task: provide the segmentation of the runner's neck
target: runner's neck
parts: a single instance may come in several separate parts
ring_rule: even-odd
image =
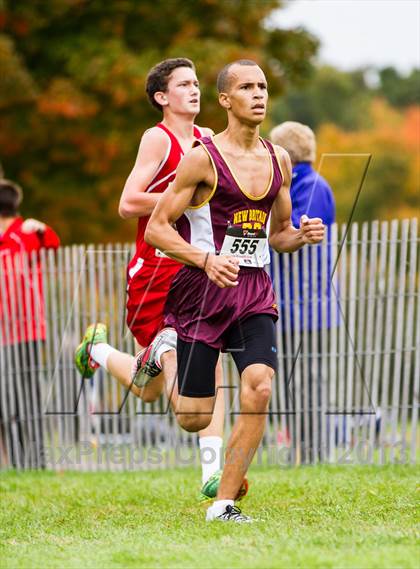
[[[181,115],[167,114],[165,113],[163,120],[160,122],[166,127],[175,135],[178,140],[187,142],[190,141],[192,142],[194,138],[194,120],[195,116],[187,115]]]
[[[235,121],[235,124],[229,123],[227,128],[216,139],[220,146],[230,152],[235,153],[239,150],[243,153],[248,152],[252,153],[253,151],[257,150],[260,145],[259,134],[259,126],[253,126],[245,125]]]

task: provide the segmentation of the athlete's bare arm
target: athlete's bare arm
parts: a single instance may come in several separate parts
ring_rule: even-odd
[[[162,129],[154,127],[145,132],[141,140],[135,164],[126,182],[120,199],[119,210],[120,216],[125,219],[145,216],[150,215],[162,194],[146,193],[146,189],[153,179],[161,163],[164,159],[169,143],[167,134]]]
[[[299,229],[294,228],[291,221],[291,215],[292,209],[290,195],[290,187],[292,176],[292,168],[290,159],[288,154],[283,148],[276,146],[275,148],[281,165],[284,178],[282,186],[274,202],[271,214],[269,243],[276,252],[294,252],[306,244],[315,244],[321,242],[324,236],[324,226],[320,218],[309,218],[305,215],[301,217]]]
[[[209,194],[214,183],[214,173],[208,156],[202,147],[196,147],[187,153],[179,165],[174,183],[165,191],[155,209],[147,226],[145,234],[145,242],[163,251],[169,256],[185,264],[204,269],[210,279],[222,288],[236,286],[239,269],[237,260],[232,257],[210,255],[185,241],[172,226],[190,205],[202,203]]]

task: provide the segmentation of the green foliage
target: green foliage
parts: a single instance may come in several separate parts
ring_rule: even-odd
[[[316,70],[309,85],[290,89],[284,98],[277,100],[273,106],[272,114],[273,122],[278,123],[287,120],[294,120],[307,124],[316,130],[322,123],[331,122],[347,130],[361,127],[366,125],[366,108],[372,96],[365,82],[363,71],[344,72],[328,66],[324,66]]]
[[[21,60],[15,49],[14,45],[10,38],[0,33],[0,75],[1,79],[0,102],[0,110],[8,107],[12,105],[17,105],[32,102],[35,97],[35,87],[32,79],[30,75],[23,65]]]
[[[409,157],[403,152],[392,152],[375,149],[364,189],[361,196],[356,219],[370,220],[374,219],[379,209],[385,193],[387,204],[393,203],[395,208],[394,213],[400,203],[401,189],[405,187],[407,183],[409,170]],[[364,218],[361,218],[361,211]]]
[[[315,54],[319,46],[319,41],[302,28],[294,30],[286,30],[276,29],[271,32],[267,47],[270,54],[277,62],[277,71],[283,82],[283,87],[293,85],[301,85],[306,83],[307,79],[313,75],[314,68],[313,63],[313,54]]]
[[[303,88],[295,85],[285,96],[274,101],[271,115],[272,126],[287,120],[295,120],[309,125],[316,131],[318,146],[318,160],[322,159],[321,172],[330,183],[335,193],[338,222],[346,222],[351,211],[362,179],[368,155],[373,157],[361,192],[354,219],[360,221],[382,218],[418,216],[420,168],[419,123],[420,107],[412,104],[420,101],[419,77],[420,70],[414,70],[406,79],[391,68],[382,70],[378,75],[379,86],[373,86],[365,80],[368,75],[364,70],[345,72],[326,66],[317,69],[308,85]]]
[[[273,10],[282,5],[279,0],[256,2],[252,0],[201,0],[196,2],[180,0],[125,0],[121,2],[50,0],[6,0],[0,8],[0,71],[2,78],[0,97],[0,155],[5,174],[23,184],[25,196],[23,213],[40,218],[54,226],[65,243],[76,242],[129,240],[135,238],[131,226],[118,218],[117,205],[125,181],[132,167],[142,132],[161,117],[148,103],[144,91],[145,77],[150,67],[165,57],[186,56],[195,60],[203,89],[202,112],[198,122],[218,130],[224,127],[225,117],[217,103],[215,84],[218,71],[227,62],[240,57],[254,58],[266,69],[272,93],[281,93],[285,86],[285,72],[294,82],[310,75],[312,57],[317,47],[317,41],[303,30],[284,32],[266,29],[264,22]]]
[[[419,199],[420,159],[418,134],[420,130],[420,107],[413,107],[402,112],[392,107],[382,99],[372,99],[365,112],[368,127],[349,132],[330,123],[323,124],[317,131],[318,151],[321,173],[330,183],[335,193],[337,208],[337,221],[346,222],[351,211],[362,180],[369,154],[371,159],[355,214],[354,220],[361,221],[376,219],[391,219],[397,217],[414,217],[418,215]]]
[[[387,67],[379,71],[380,85],[377,93],[383,96],[393,105],[400,107],[404,107],[415,104],[420,105],[420,69],[414,69],[406,77],[399,74],[397,70],[391,67]]]
[[[418,569],[418,554],[416,535],[416,487],[418,468],[409,466],[375,467],[346,465],[339,467],[310,467],[297,469],[259,468],[250,470],[250,496],[244,501],[243,510],[258,520],[254,524],[242,525],[204,522],[205,510],[196,503],[199,480],[198,472],[187,469],[146,472],[90,473],[4,473],[0,474],[1,508],[2,569],[35,567],[51,568],[106,567],[187,568],[191,567],[278,568],[288,567],[362,569]]]

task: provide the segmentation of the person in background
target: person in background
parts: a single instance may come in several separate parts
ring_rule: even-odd
[[[306,358],[309,372],[309,393],[304,394],[304,382],[301,383],[301,391],[297,394],[291,371],[287,363],[297,354],[290,354],[292,358],[285,358],[286,375],[288,382],[286,389],[286,403],[288,412],[295,411],[296,399],[300,397],[302,410],[306,404],[305,412],[307,420],[306,433],[302,419],[300,441],[296,440],[296,430],[288,428],[293,435],[292,445],[296,453],[295,462],[311,463],[321,458],[320,448],[321,444],[321,419],[319,407],[323,390],[323,379],[321,373],[321,334],[317,335],[317,352],[312,353],[312,332],[322,326],[322,300],[327,298],[327,326],[331,325],[330,310],[331,286],[330,277],[333,265],[330,250],[331,236],[331,226],[335,221],[335,203],[332,190],[328,183],[313,167],[316,157],[316,140],[314,132],[307,126],[298,122],[288,121],[275,127],[270,134],[270,138],[273,143],[287,149],[292,163],[292,179],[290,193],[292,205],[292,223],[297,229],[302,215],[321,218],[326,227],[327,245],[328,249],[326,290],[322,286],[322,268],[321,246],[317,251],[317,266],[312,266],[312,259],[309,257],[308,272],[304,271],[303,254],[299,252],[298,271],[299,301],[298,305],[299,323],[295,322],[293,306],[294,295],[293,290],[294,277],[291,263],[287,283],[284,266],[284,254],[279,254],[280,308],[282,313],[283,341],[284,354],[286,352],[285,331],[286,321],[286,305],[285,288],[288,283],[290,304],[290,319],[293,335],[299,334],[296,344],[301,346],[297,364]],[[303,325],[307,327],[308,341],[306,345],[303,339]],[[288,421],[294,421],[294,414],[287,414]],[[317,299],[317,307],[312,304],[313,293]],[[304,316],[304,305],[308,307]],[[274,263],[271,264],[273,277]],[[316,421],[318,428],[313,429]],[[315,309],[318,313],[316,319]]]
[[[45,467],[42,413],[41,388],[39,368],[42,343],[46,338],[46,324],[42,285],[42,277],[38,254],[41,249],[57,249],[60,245],[60,240],[56,233],[44,223],[34,219],[23,220],[18,211],[23,198],[22,189],[14,182],[0,178],[0,379],[0,409],[1,431],[8,457],[9,464],[15,467]],[[8,388],[12,381],[16,389]],[[15,397],[10,395],[16,393]]]

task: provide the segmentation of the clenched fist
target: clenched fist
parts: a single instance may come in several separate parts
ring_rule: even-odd
[[[310,218],[306,215],[302,215],[300,219],[300,229],[302,234],[302,238],[305,243],[310,244],[316,244],[322,242],[324,235],[325,231],[325,227],[322,222],[322,219],[318,218]]]
[[[234,287],[238,285],[239,261],[237,258],[229,256],[209,254],[204,269],[209,279],[221,288]]]

